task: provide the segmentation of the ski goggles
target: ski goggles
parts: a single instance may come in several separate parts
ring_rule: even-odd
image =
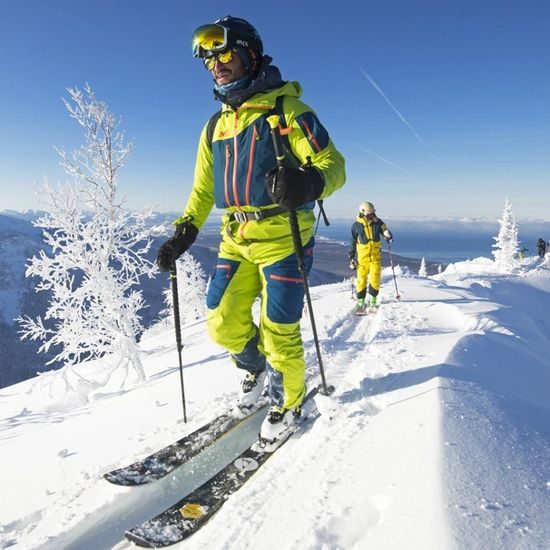
[[[192,38],[192,52],[193,56],[203,58],[207,52],[221,52],[224,50],[228,49],[228,29],[218,24],[208,24],[198,27],[195,31]]]
[[[214,69],[216,61],[220,61],[222,63],[229,63],[233,58],[234,53],[231,49],[216,53],[203,58],[204,65],[207,70],[211,71]]]

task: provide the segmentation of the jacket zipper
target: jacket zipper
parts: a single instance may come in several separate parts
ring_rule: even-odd
[[[229,144],[226,143],[225,154],[225,159],[224,182],[224,189],[225,201],[228,207],[231,205],[229,197],[228,188],[228,175],[229,165],[230,153]]]
[[[238,108],[235,112],[233,144],[234,144],[233,151],[234,158],[233,161],[233,194],[236,208],[241,208],[238,196],[237,180],[238,148],[237,132],[238,118]]]

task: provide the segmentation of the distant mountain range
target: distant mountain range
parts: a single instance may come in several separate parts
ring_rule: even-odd
[[[0,387],[5,387],[34,376],[39,372],[59,368],[60,364],[45,365],[54,357],[53,353],[38,353],[40,343],[19,340],[18,326],[14,319],[21,315],[27,315],[33,318],[44,314],[49,297],[46,292],[34,293],[34,288],[38,280],[25,278],[25,267],[29,260],[44,247],[40,228],[34,227],[33,222],[44,213],[35,211],[20,212],[4,211],[0,214]],[[346,245],[319,237],[315,250],[315,262],[309,280],[311,286],[338,282],[350,277]],[[141,287],[147,307],[141,311],[144,327],[149,327],[158,320],[159,312],[164,309],[162,291],[169,284],[166,274],[160,274],[154,279],[143,279]],[[207,274],[211,273],[215,264],[220,236],[216,222],[210,222],[203,229],[190,251],[202,265]],[[394,262],[407,267],[417,273],[420,261],[395,256]],[[172,212],[155,215],[153,222],[159,225],[169,224],[177,215]],[[152,252],[152,256],[166,237],[161,236],[156,239]],[[438,265],[428,263],[428,271],[434,274]],[[389,265],[389,258],[383,253],[383,266]]]

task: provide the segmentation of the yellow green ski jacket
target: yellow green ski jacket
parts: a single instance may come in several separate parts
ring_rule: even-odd
[[[286,134],[292,152],[300,164],[306,164],[309,157],[313,166],[319,170],[325,180],[325,188],[321,198],[326,198],[345,183],[344,157],[336,150],[327,132],[313,111],[299,99],[302,91],[299,82],[288,82],[279,88],[256,94],[235,110],[225,104],[215,126],[211,144],[207,132],[207,123],[203,129],[200,138],[194,176],[193,188],[184,212],[184,216],[192,216],[193,224],[200,229],[214,206],[228,211],[223,221],[224,225],[229,223],[229,214],[238,211],[248,212],[273,208],[277,206],[268,195],[265,184],[266,173],[277,166],[270,131],[266,118],[274,113],[277,97],[284,96],[282,106],[285,122],[281,131]],[[269,226],[281,226],[280,216],[286,218],[286,214],[258,221],[245,221],[236,233],[242,239],[263,239]],[[305,222],[314,221],[312,210],[315,203],[309,203],[301,208],[299,214],[301,230]],[[263,231],[258,227],[264,223]]]

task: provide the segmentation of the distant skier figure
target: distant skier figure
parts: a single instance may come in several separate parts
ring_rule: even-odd
[[[525,253],[529,251],[529,249],[524,246],[522,246],[519,251],[518,255],[520,260],[524,259],[525,255]]]
[[[176,232],[158,251],[157,263],[161,271],[170,271],[176,259],[191,246],[214,206],[225,211],[221,221],[221,239],[217,264],[209,286],[207,298],[207,328],[212,340],[227,350],[236,366],[243,370],[239,406],[243,409],[252,409],[263,392],[266,376],[270,401],[270,409],[260,429],[262,440],[276,440],[289,430],[306,394],[305,362],[300,323],[305,290],[303,277],[297,262],[289,220],[289,210],[295,210],[302,239],[306,273],[312,268],[315,225],[314,201],[328,197],[345,182],[345,163],[314,111],[300,100],[302,89],[298,82],[284,81],[278,68],[271,64],[271,57],[264,54],[262,41],[256,29],[244,19],[226,16],[213,23],[198,27],[192,38],[193,55],[200,60],[214,82],[214,95],[222,103],[221,108],[203,128],[200,138],[192,190],[182,217],[174,221]],[[278,167],[267,117],[278,115],[284,133],[289,165]],[[259,318],[255,319],[252,309],[257,297],[262,299]]]
[[[394,238],[384,222],[376,216],[374,204],[367,202],[362,202],[359,206],[359,214],[351,229],[351,243],[349,252],[350,268],[357,269],[356,285],[357,297],[357,309],[359,313],[364,312],[367,306],[366,299],[367,285],[370,298],[368,306],[377,307],[377,297],[379,293],[381,274],[381,235],[389,242]]]
[[[539,257],[544,258],[546,251],[546,243],[544,239],[540,238],[539,238],[537,242],[537,248]]]

